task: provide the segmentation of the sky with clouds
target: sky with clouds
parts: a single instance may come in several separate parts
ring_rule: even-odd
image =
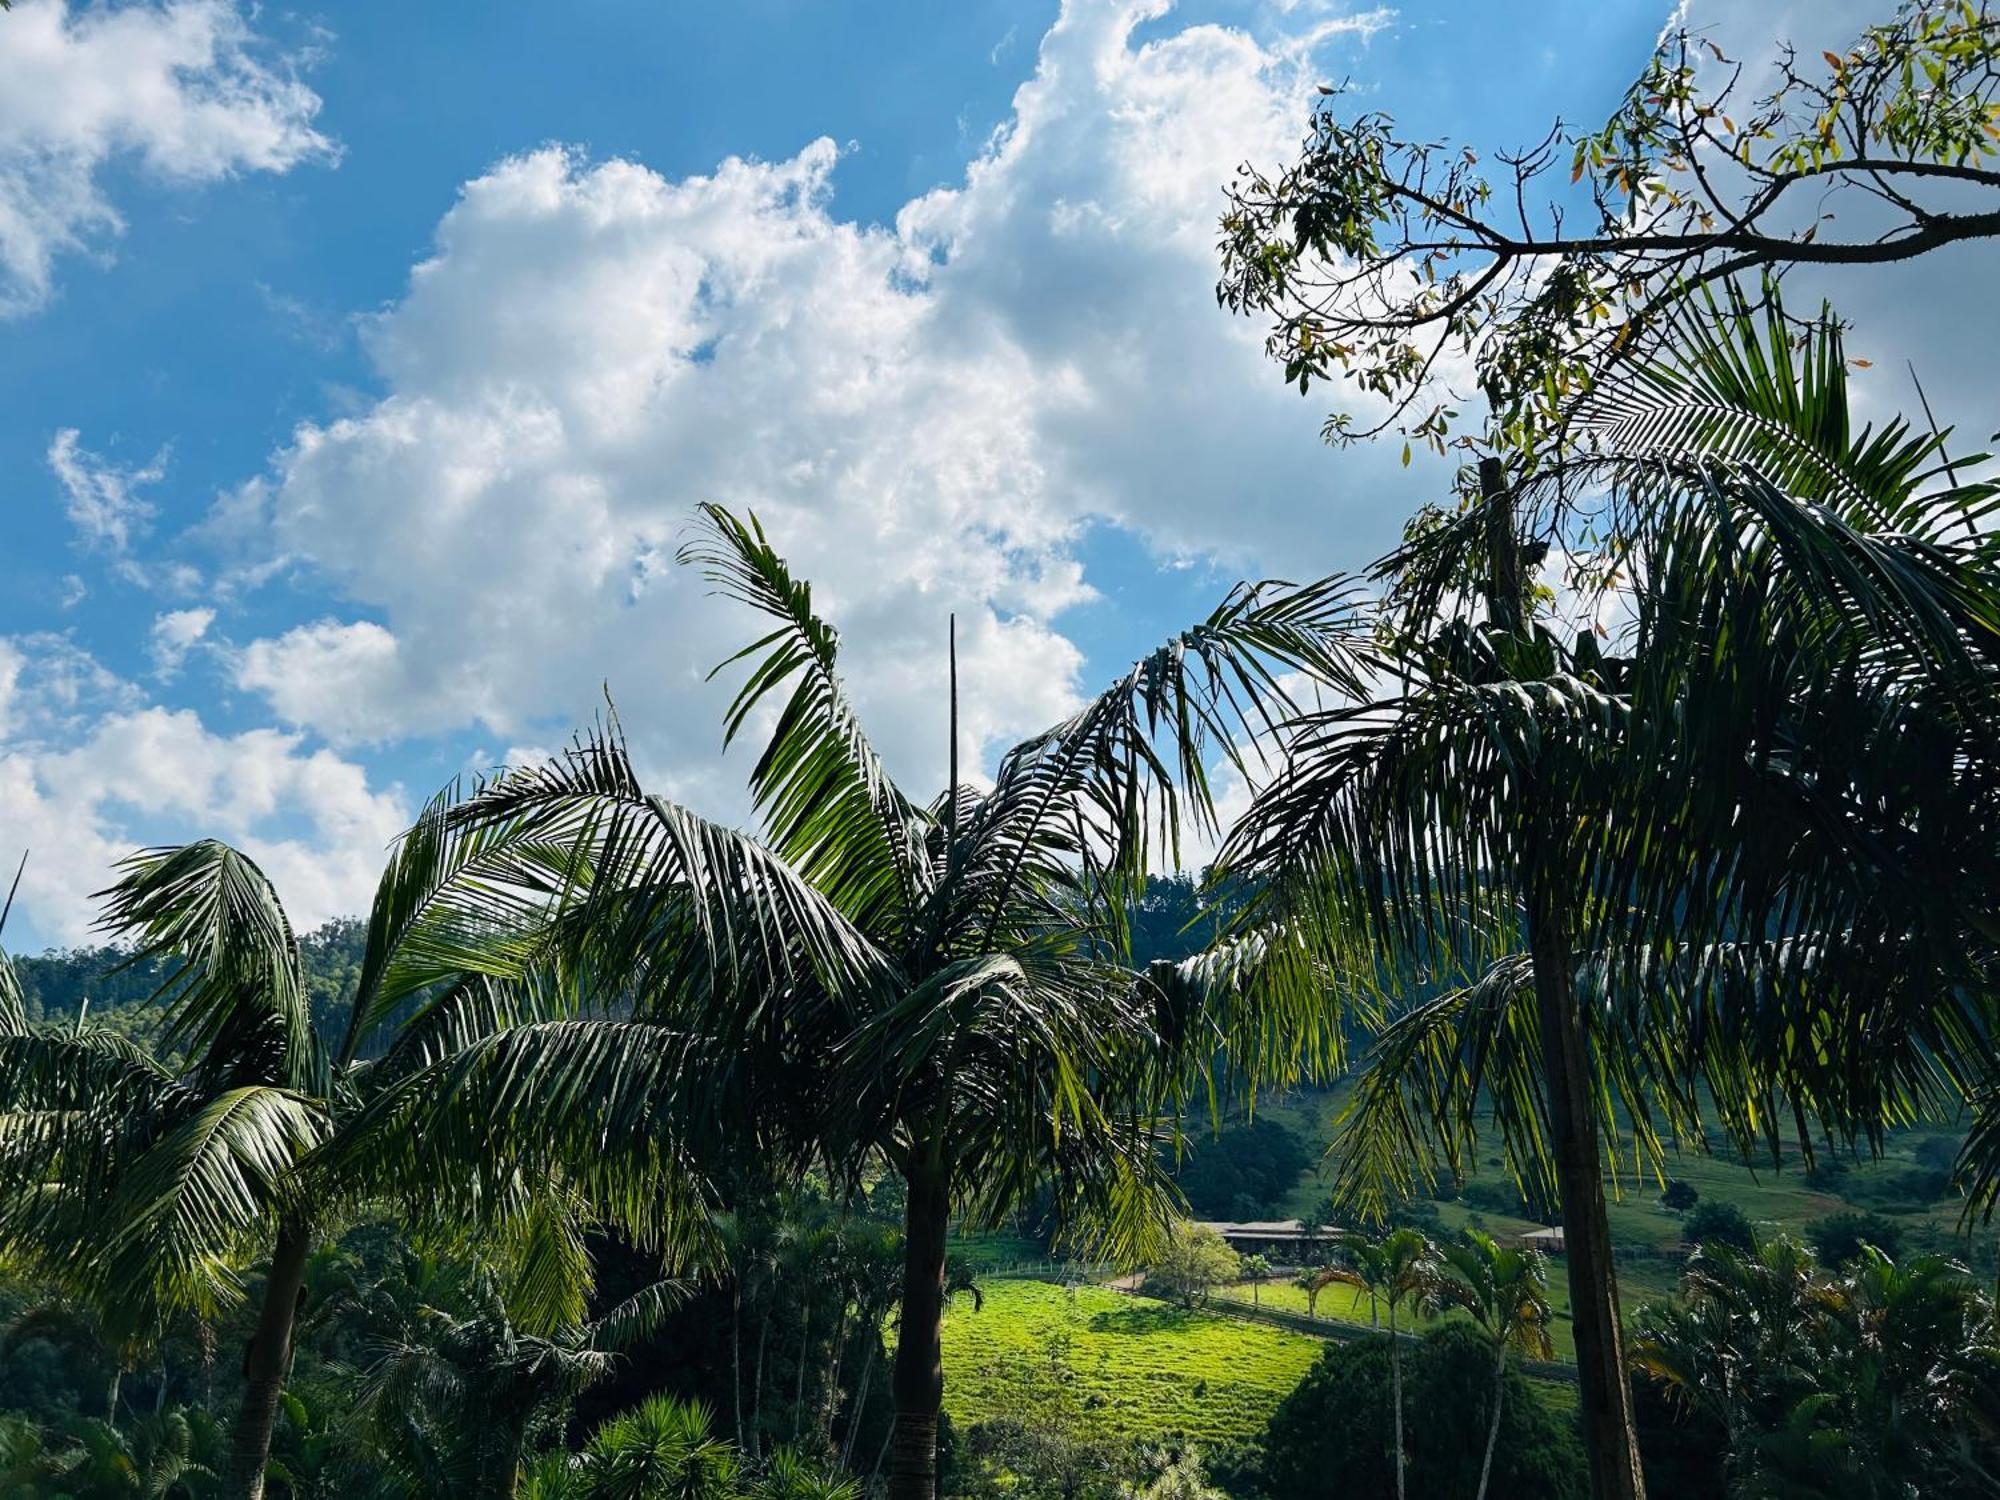
[[[698,502],[755,510],[843,630],[849,683],[894,769],[924,789],[942,778],[945,620],[959,616],[966,757],[989,761],[1247,576],[1306,576],[1366,564],[1445,476],[1391,447],[1333,452],[1317,440],[1327,398],[1285,389],[1261,355],[1261,331],[1216,309],[1214,245],[1222,185],[1239,162],[1283,160],[1322,81],[1426,134],[1503,147],[1609,111],[1671,13],[1659,0],[1438,0],[1381,7],[1312,0],[751,0],[710,8],[605,0],[561,6],[360,0],[321,12],[220,0],[20,0],[0,20],[0,784],[0,858],[33,851],[6,939],[15,948],[84,940],[112,862],[132,846],[215,834],[262,861],[302,926],[364,909],[386,845],[440,783],[557,745],[611,693],[653,785],[720,817],[740,814],[742,763],[719,756],[721,688],[704,680],[748,628],[672,558]],[[1893,359],[1864,400],[1902,406],[1901,358],[1915,357],[1945,418],[1990,431],[1972,375],[1994,318],[1919,295],[1950,261],[1828,289]],[[1690,17],[1750,56],[1780,35],[1837,45],[1868,6],[1717,4]]]

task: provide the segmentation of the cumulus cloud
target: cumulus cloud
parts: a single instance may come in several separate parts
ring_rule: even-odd
[[[0,818],[9,860],[32,851],[15,916],[33,941],[85,942],[96,908],[91,895],[108,883],[116,860],[142,843],[213,835],[235,843],[261,864],[301,928],[366,909],[389,842],[405,827],[412,810],[399,788],[373,788],[362,768],[293,734],[265,728],[232,735],[210,731],[195,712],[145,703],[141,694],[61,636],[0,638]]]
[[[305,561],[347,601],[339,614],[245,647],[236,674],[289,722],[347,741],[479,729],[503,743],[534,742],[587,715],[607,678],[643,757],[680,794],[720,800],[737,774],[716,768],[716,697],[701,678],[749,629],[671,559],[698,501],[755,510],[845,632],[849,681],[897,770],[926,788],[943,775],[945,616],[959,613],[967,759],[1062,715],[1090,687],[1062,616],[1094,595],[1082,558],[1092,527],[1122,527],[1160,555],[1217,554],[1244,570],[1307,571],[1361,563],[1394,538],[1414,483],[1385,455],[1329,462],[1314,409],[1284,389],[1262,355],[1260,331],[1215,309],[1213,243],[1223,184],[1242,159],[1275,157],[1293,146],[1324,46],[1356,44],[1381,17],[1321,19],[1288,41],[1207,25],[1136,38],[1166,7],[1155,0],[1070,0],[1009,117],[957,184],[912,200],[889,226],[842,221],[829,208],[841,153],[824,139],[779,162],[734,161],[685,180],[553,148],[506,160],[464,187],[402,298],[361,330],[386,394],[359,414],[302,427],[266,475],[227,499],[215,524],[249,529],[264,556]]]
[[[72,7],[67,0],[22,0],[5,16],[0,39],[0,317],[34,311],[50,298],[57,258],[104,244],[124,227],[99,180],[109,164],[128,163],[157,180],[196,185],[247,171],[284,172],[304,160],[331,154],[330,142],[312,126],[320,98],[296,76],[297,59],[277,54],[254,33],[234,0],[180,0]]]

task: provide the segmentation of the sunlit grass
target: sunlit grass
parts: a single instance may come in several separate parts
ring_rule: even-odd
[[[1081,1410],[1111,1434],[1161,1440],[1177,1435],[1209,1443],[1246,1441],[1261,1432],[1271,1413],[1318,1358],[1323,1343],[1308,1335],[1094,1287],[1065,1288],[1034,1281],[993,1281],[985,1284],[983,1310],[963,1298],[952,1307],[944,1326],[947,1410],[959,1426],[1017,1411],[1024,1369],[1057,1358],[1073,1378]]]

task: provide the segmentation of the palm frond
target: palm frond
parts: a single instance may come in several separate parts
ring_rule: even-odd
[[[924,847],[927,820],[891,780],[851,709],[836,670],[838,632],[814,612],[810,584],[796,577],[771,545],[754,514],[740,520],[720,506],[701,507],[704,536],[680,549],[680,561],[698,566],[722,593],[775,621],[775,628],[719,665],[717,673],[746,660],[754,665],[725,714],[725,744],[732,743],[766,700],[788,691],[750,778],[752,794],[772,849],[865,931],[908,917],[932,882]]]
[[[169,1006],[168,1043],[184,1045],[222,1069],[235,1070],[254,1057],[269,1079],[297,1089],[312,1087],[323,1063],[310,1026],[302,961],[293,929],[267,877],[248,857],[223,843],[205,840],[181,846],[140,850],[119,863],[119,880],[106,892],[101,929],[135,945],[130,964],[164,959],[172,967],[157,996]]]

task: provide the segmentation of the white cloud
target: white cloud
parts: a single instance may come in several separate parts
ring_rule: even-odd
[[[237,672],[290,722],[350,740],[479,728],[503,743],[532,742],[587,715],[607,678],[643,755],[685,795],[724,798],[736,777],[715,767],[717,696],[700,679],[749,629],[670,558],[697,501],[755,509],[845,631],[851,686],[898,770],[926,788],[943,774],[945,614],[958,611],[969,753],[1057,718],[1088,685],[1060,617],[1092,594],[1079,555],[1087,528],[1106,521],[1134,530],[1163,555],[1219,552],[1237,565],[1302,572],[1362,563],[1395,537],[1414,482],[1386,453],[1332,461],[1317,437],[1319,411],[1284,389],[1261,352],[1261,331],[1215,309],[1213,244],[1223,185],[1239,161],[1289,152],[1310,98],[1312,46],[1378,25],[1380,15],[1315,22],[1305,43],[1198,25],[1138,43],[1134,28],[1165,10],[1156,0],[1070,0],[1002,129],[956,185],[912,201],[889,228],[837,220],[827,207],[840,153],[821,139],[784,162],[727,161],[710,176],[671,180],[629,161],[594,163],[555,148],[508,160],[465,186],[403,298],[362,329],[387,395],[357,414],[302,428],[269,473],[219,507],[215,527],[249,528],[263,557],[310,562],[350,602],[343,614],[246,647]]]
[[[56,432],[45,455],[64,493],[66,514],[85,545],[119,559],[128,555],[134,542],[147,530],[157,510],[140,492],[164,478],[166,457],[164,452],[145,465],[125,467],[81,447],[79,430],[70,427]]]
[[[215,618],[215,610],[206,606],[165,612],[156,616],[150,631],[150,653],[156,677],[167,681],[177,675],[188,654],[206,635]]]
[[[233,0],[153,0],[72,8],[67,0],[22,0],[0,20],[0,317],[34,311],[52,295],[56,258],[101,245],[124,226],[98,179],[108,164],[127,161],[156,179],[179,184],[203,184],[246,171],[282,172],[309,158],[330,156],[331,144],[312,127],[321,100],[295,74],[298,59],[277,55],[254,32]]]
[[[15,916],[34,940],[84,942],[96,910],[91,894],[108,884],[116,860],[140,844],[211,835],[233,842],[260,863],[301,928],[366,909],[388,845],[412,815],[400,788],[373,789],[363,769],[288,733],[262,728],[232,735],[214,733],[194,712],[146,704],[138,693],[61,637],[0,638],[0,832],[7,860],[32,851]]]

